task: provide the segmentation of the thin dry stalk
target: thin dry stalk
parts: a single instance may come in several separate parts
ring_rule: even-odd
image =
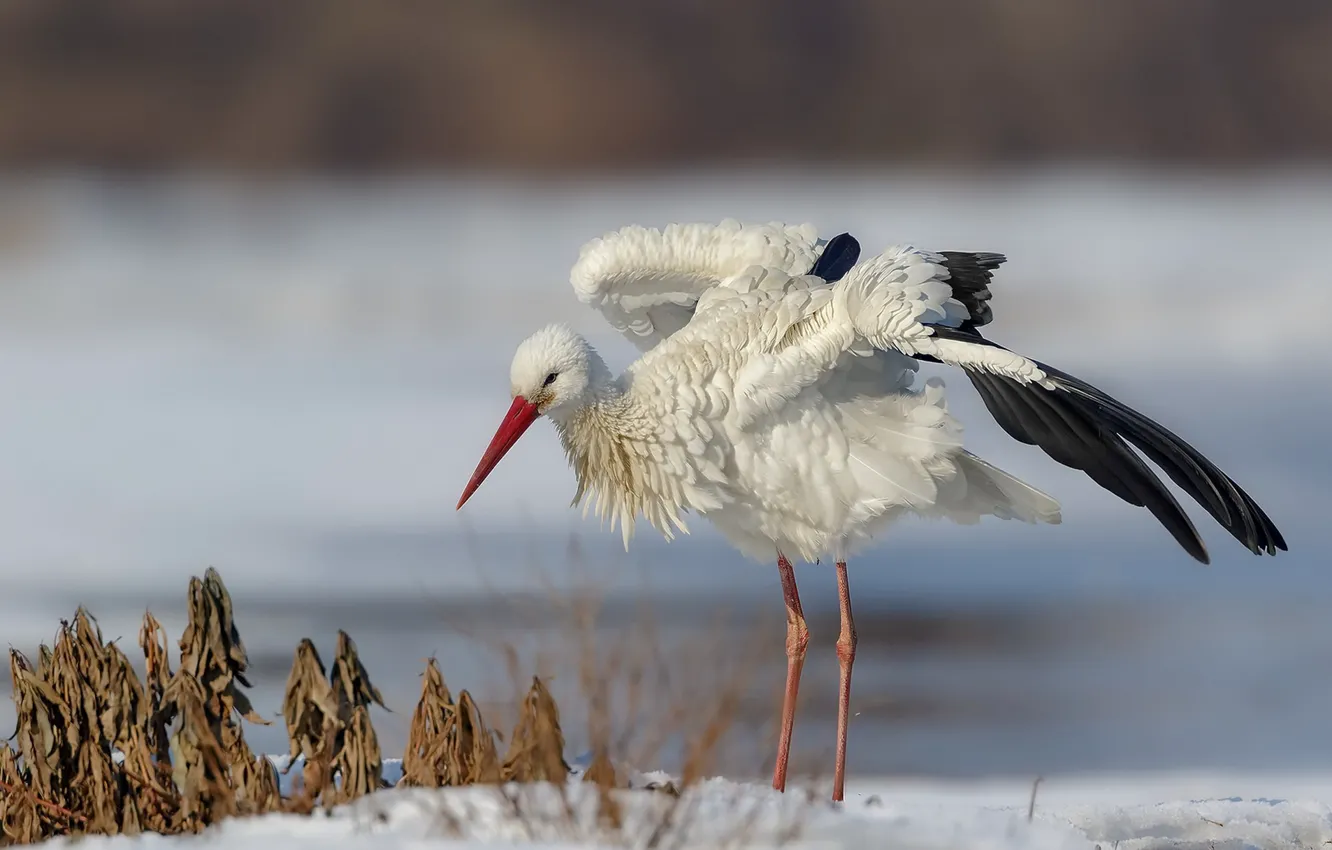
[[[714,773],[731,731],[737,727],[750,683],[754,650],[763,650],[764,644],[747,645],[719,627],[713,635],[692,634],[691,640],[669,643],[656,633],[655,623],[646,611],[637,615],[638,630],[630,637],[619,632],[611,642],[598,637],[599,605],[594,595],[588,594],[570,603],[571,625],[578,636],[580,685],[588,705],[588,734],[594,757],[583,780],[598,785],[599,820],[604,830],[617,831],[620,796],[611,790],[627,785],[617,765],[660,763],[667,742],[680,741],[684,744],[683,765],[677,781],[649,785],[668,798],[652,809],[645,846],[660,847],[688,840],[689,826],[697,820],[699,797],[686,791]],[[752,831],[759,809],[737,812],[736,839]],[[728,645],[734,663],[718,666],[717,644]],[[685,680],[669,672],[672,668],[687,675]],[[687,663],[696,656],[701,663]]]
[[[781,643],[755,631],[756,646],[737,641],[733,623],[711,635],[692,634],[688,639],[663,640],[656,632],[651,609],[637,611],[632,635],[618,629],[611,638],[599,631],[600,591],[586,588],[571,594],[548,584],[546,601],[567,617],[569,641],[556,648],[576,653],[553,661],[549,643],[536,650],[538,670],[552,665],[577,671],[576,683],[586,704],[587,738],[592,761],[582,780],[597,785],[603,836],[640,844],[645,836],[614,835],[615,801],[623,801],[624,787],[636,784],[630,766],[663,766],[681,746],[683,776],[676,781],[650,782],[643,786],[667,797],[654,806],[646,837],[654,847],[684,840],[699,796],[682,792],[717,770],[722,754],[734,746],[732,731],[752,705],[746,699],[757,659],[766,662]],[[513,643],[453,622],[449,628],[501,652],[511,680],[520,666]],[[521,595],[510,601],[519,619],[553,620],[549,609],[525,610],[539,603]],[[724,656],[736,662],[717,668],[719,644],[729,647]],[[522,748],[522,729],[515,729],[509,753]],[[511,756],[506,755],[506,774],[516,774]],[[752,825],[742,816],[736,828],[742,832]],[[577,826],[571,813],[568,825]]]

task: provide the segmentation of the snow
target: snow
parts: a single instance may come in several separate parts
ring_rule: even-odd
[[[596,789],[573,781],[564,795],[553,785],[435,789],[391,789],[315,817],[276,815],[226,821],[196,838],[150,836],[82,839],[78,844],[98,850],[129,850],[203,841],[216,850],[259,848],[354,850],[361,848],[526,848],[645,847],[662,824],[667,824],[657,846],[671,847],[906,848],[914,850],[1092,850],[1272,848],[1315,848],[1332,837],[1332,777],[1324,775],[1247,776],[1154,774],[1055,778],[1040,782],[1033,819],[1028,820],[1031,783],[1012,779],[986,781],[852,780],[842,806],[823,801],[826,788],[796,788],[779,795],[760,783],[710,779],[690,788],[679,799],[641,789],[615,792],[623,816],[619,827],[598,827]],[[1262,787],[1288,792],[1282,797],[1261,794]],[[386,776],[396,775],[397,764],[386,763]]]

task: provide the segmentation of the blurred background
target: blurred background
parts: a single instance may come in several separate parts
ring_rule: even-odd
[[[460,514],[453,504],[505,408],[512,347],[542,321],[561,318],[592,337],[614,367],[634,354],[569,292],[566,273],[584,241],[623,225],[722,220],[814,222],[826,236],[849,229],[871,253],[893,243],[1005,253],[990,337],[1093,382],[1181,433],[1247,488],[1277,521],[1293,551],[1259,561],[1194,509],[1214,562],[1194,564],[1149,517],[1001,433],[960,374],[943,373],[973,449],[1064,502],[1062,527],[908,522],[851,567],[860,640],[850,771],[965,775],[1168,769],[1332,767],[1332,540],[1327,529],[1331,355],[1323,334],[1332,304],[1332,7],[1321,0],[1071,3],[1053,0],[480,3],[10,0],[0,5],[0,638],[29,652],[82,603],[131,644],[145,607],[180,634],[188,578],[213,564],[228,582],[252,659],[259,711],[275,717],[295,642],[308,635],[329,655],[337,628],[349,630],[394,713],[375,715],[385,752],[402,748],[422,657],[437,652],[448,683],[493,700],[509,695],[505,668],[486,640],[550,647],[568,630],[551,594],[603,593],[602,640],[621,641],[649,603],[666,647],[718,631],[719,650],[767,641],[746,719],[769,722],[781,684],[784,614],[775,570],[735,556],[703,521],[672,545],[641,529],[630,551],[567,505],[575,485],[550,427],[535,427]],[[796,748],[831,755],[835,701],[836,586],[827,564],[798,568],[813,633]],[[576,675],[555,664],[554,690],[576,706]],[[283,747],[281,724],[249,733],[257,746]],[[730,768],[762,772],[763,752]],[[586,731],[572,718],[566,730],[576,750]],[[698,665],[683,651],[663,666]]]

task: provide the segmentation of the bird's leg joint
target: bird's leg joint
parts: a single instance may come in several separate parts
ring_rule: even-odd
[[[788,614],[786,648],[787,657],[801,659],[805,657],[809,640],[809,634],[805,619],[798,610],[792,611],[788,606]]]
[[[848,665],[855,659],[857,642],[857,634],[850,604],[849,591],[846,585],[846,566],[844,562],[838,562],[837,567],[839,578],[839,594],[841,605],[841,626],[836,644],[838,660]]]
[[[856,653],[857,637],[853,626],[848,630],[843,628],[836,643],[837,655],[839,661],[849,664],[855,657]]]
[[[809,639],[809,633],[796,586],[793,567],[785,557],[779,553],[778,562],[787,614],[787,628],[786,651],[788,659],[803,660],[805,656]]]

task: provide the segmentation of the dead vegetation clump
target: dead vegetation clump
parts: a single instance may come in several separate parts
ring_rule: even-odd
[[[39,646],[36,664],[16,649],[9,652],[17,724],[12,743],[0,742],[0,845],[31,843],[66,834],[195,833],[224,818],[273,812],[304,813],[353,801],[386,787],[382,750],[370,718],[371,705],[388,711],[350,636],[339,630],[332,667],[327,669],[311,639],[298,644],[281,706],[289,744],[285,774],[300,765],[299,777],[284,791],[275,762],[250,750],[242,723],[271,724],[257,714],[247,694],[249,660],[234,618],[231,598],[216,569],[189,582],[187,622],[173,672],[168,634],[152,613],[145,614],[138,642],[144,658],[142,679],[118,644],[105,641],[95,619],[81,607],[59,630],[51,646]],[[559,709],[544,680],[534,676],[517,703],[517,719],[501,758],[499,741],[468,690],[453,697],[434,657],[425,663],[421,694],[412,716],[399,786],[429,788],[470,785],[495,785],[519,823],[530,824],[536,816],[515,788],[555,788],[559,805],[544,809],[569,833],[588,829],[572,790]],[[625,747],[632,735],[613,738],[612,683],[624,679],[630,719],[652,701],[641,688],[648,671],[617,649],[607,657],[597,657],[594,643],[584,642],[580,684],[590,705],[589,734],[595,757],[581,779],[597,787],[592,822],[603,837],[614,838],[625,825],[621,796],[630,783],[615,762],[634,757]],[[645,738],[657,746],[702,716],[704,733],[686,755],[684,787],[706,776],[708,761],[735,709],[735,700],[721,700],[718,711],[704,717],[696,701],[669,713],[666,724]],[[661,799],[647,846],[661,847],[683,816],[681,790],[668,783]],[[466,829],[457,814],[446,817],[455,833]]]
[[[331,686],[336,700],[340,725],[333,748],[333,770],[341,782],[331,802],[346,802],[371,793],[385,786],[382,775],[382,759],[378,740],[370,720],[369,709],[372,703],[388,710],[377,688],[371,683],[368,672],[360,660],[355,643],[346,632],[339,630],[335,662],[331,677]]]
[[[530,689],[521,704],[519,718],[510,738],[509,747],[501,767],[501,777],[507,781],[530,782],[540,781],[561,782],[568,777],[570,770],[563,757],[565,741],[560,725],[559,708],[539,677],[534,676]]]
[[[427,787],[438,787],[463,784],[451,754],[449,740],[456,723],[456,705],[434,658],[429,658],[423,676],[422,692],[411,720],[399,784],[404,786]]]
[[[332,688],[326,677],[324,665],[313,642],[306,638],[298,645],[292,669],[287,682],[283,705],[283,712],[289,741],[288,772],[301,760],[303,764],[302,783],[303,794],[311,804],[320,800],[332,789],[332,770],[334,746],[339,725],[338,709]]]
[[[94,618],[80,607],[71,622],[63,622],[51,646],[40,645],[35,666],[21,651],[10,650],[10,664],[17,721],[13,748],[0,744],[0,824],[4,843],[30,843],[58,835],[196,832],[224,817],[286,809],[272,761],[253,752],[245,740],[242,721],[266,725],[246,696],[248,657],[233,617],[231,598],[217,571],[210,569],[189,584],[187,626],[178,643],[178,663],[173,673],[166,631],[152,615],[146,613],[138,640],[145,660],[142,679],[118,644],[105,641]]]

